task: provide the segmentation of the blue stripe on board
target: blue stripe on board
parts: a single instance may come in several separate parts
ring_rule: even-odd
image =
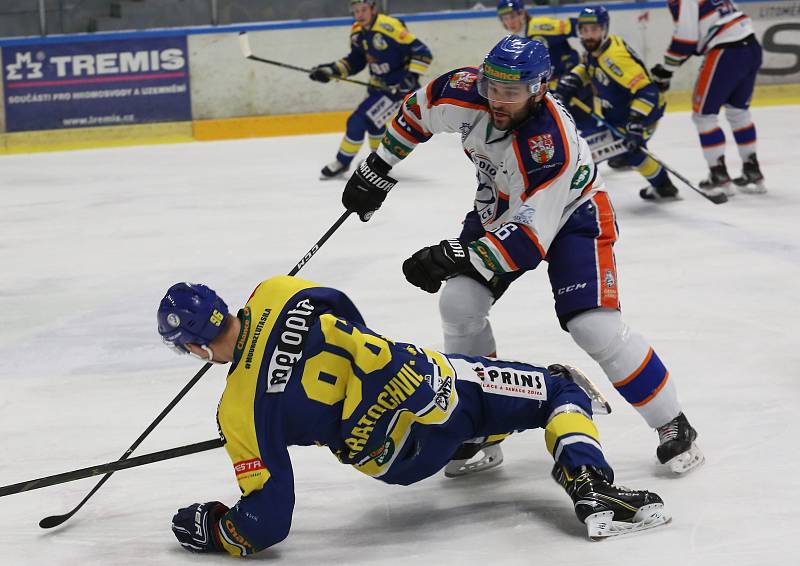
[[[225,33],[237,33],[241,31],[260,31],[328,27],[350,27],[354,20],[349,17],[236,24],[217,26],[201,26],[135,31],[69,34],[44,36],[30,36],[15,38],[0,39],[0,46],[20,46],[37,44],[74,43],[115,40],[170,37],[186,35],[199,35]],[[496,12],[493,8],[486,10],[470,10],[408,14],[390,14],[407,22],[441,21],[446,20],[496,18]],[[666,1],[655,1],[620,4],[605,4],[609,11],[624,11],[662,8],[666,7]],[[528,11],[535,15],[542,14],[576,13],[581,7],[580,3],[574,5],[532,8]],[[776,0],[739,0],[739,4],[774,2]]]

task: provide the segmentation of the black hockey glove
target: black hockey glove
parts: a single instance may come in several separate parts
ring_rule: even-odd
[[[357,213],[363,222],[368,221],[374,212],[379,209],[389,191],[393,188],[397,181],[388,175],[391,167],[373,151],[359,166],[347,182],[342,197],[342,204],[349,210]]]
[[[413,285],[429,293],[436,293],[440,289],[442,281],[457,275],[462,274],[474,269],[470,262],[468,252],[458,239],[442,240],[438,245],[423,248],[415,253],[403,263],[402,269],[407,281]]]
[[[218,500],[201,504],[196,503],[184,508],[179,509],[172,519],[172,530],[180,544],[188,551],[202,553],[225,552],[219,538],[219,520],[230,509]]]
[[[417,90],[420,86],[419,75],[409,72],[399,84],[393,85],[388,87],[392,95],[397,96],[404,96],[413,91]]]
[[[328,83],[334,75],[338,75],[338,71],[334,63],[325,64],[314,66],[308,76],[311,80],[323,83]]]
[[[643,147],[645,141],[644,137],[645,127],[638,115],[631,115],[626,126],[624,137],[624,143],[630,151],[635,151]]]
[[[673,75],[673,72],[669,70],[659,63],[652,67],[650,71],[654,82],[660,91],[664,92],[670,89],[670,82]]]
[[[583,85],[583,83],[580,77],[574,73],[569,72],[561,77],[558,82],[555,94],[561,100],[564,105],[568,105],[573,96],[574,96]]]

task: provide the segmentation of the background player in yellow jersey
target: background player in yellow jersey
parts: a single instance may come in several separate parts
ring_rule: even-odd
[[[546,446],[556,461],[552,474],[572,498],[576,514],[593,538],[625,534],[665,524],[669,519],[657,494],[613,486],[613,472],[602,452],[589,398],[573,380],[576,370],[555,365],[546,368],[525,363],[441,353],[386,338],[367,327],[357,309],[344,293],[293,277],[281,276],[262,281],[236,316],[229,314],[225,302],[205,285],[178,283],[169,288],[158,309],[158,328],[164,342],[177,350],[210,362],[232,363],[217,414],[218,426],[243,496],[232,508],[216,500],[179,509],[172,521],[172,531],[185,549],[198,552],[224,552],[245,557],[282,541],[290,530],[294,504],[294,480],[288,445],[324,445],[343,463],[386,483],[406,485],[425,479],[443,468],[459,445],[467,439],[544,427]]]
[[[355,20],[350,33],[351,52],[345,57],[336,61],[316,66],[309,75],[312,80],[325,83],[329,82],[332,76],[344,77],[356,74],[368,66],[371,77],[366,97],[348,118],[345,135],[341,143],[335,159],[321,170],[321,179],[338,177],[348,170],[353,159],[358,152],[367,133],[371,149],[376,149],[384,133],[386,121],[395,114],[403,97],[419,87],[419,77],[426,72],[432,60],[432,54],[426,45],[409,32],[402,21],[379,12],[376,0],[351,0],[350,5]]]
[[[541,42],[548,50],[551,66],[551,74],[549,80],[549,89],[555,92],[559,78],[567,73],[580,62],[580,54],[570,43],[568,39],[576,37],[576,18],[560,19],[547,16],[531,16],[525,9],[521,0],[499,0],[497,7],[498,18],[505,30],[512,34]],[[598,129],[598,124],[591,116],[575,105],[566,104],[580,131],[589,131]],[[587,105],[591,106],[592,94],[591,86],[587,85],[573,95]],[[627,167],[626,163],[618,161],[618,158],[612,158],[608,162],[611,167]]]
[[[560,79],[556,94],[565,101],[569,101],[584,85],[591,84],[595,98],[599,101],[604,119],[624,135],[629,151],[622,156],[646,178],[650,185],[640,191],[640,196],[645,199],[675,198],[678,192],[664,168],[641,150],[654,132],[658,121],[663,115],[666,104],[662,93],[652,80],[643,62],[630,46],[619,36],[609,34],[609,13],[603,6],[590,6],[582,10],[577,20],[578,34],[586,53],[583,61]],[[582,130],[584,136],[589,134]]]

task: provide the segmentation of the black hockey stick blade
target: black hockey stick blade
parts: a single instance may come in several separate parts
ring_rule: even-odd
[[[120,470],[127,469],[165,460],[219,448],[223,446],[223,441],[219,437],[211,440],[156,452],[132,458],[112,462],[45,477],[29,480],[15,484],[0,487],[0,497],[43,488],[49,486],[73,481],[103,474],[109,474]]]

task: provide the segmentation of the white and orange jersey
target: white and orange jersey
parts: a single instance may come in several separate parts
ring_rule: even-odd
[[[579,135],[571,116],[555,98],[547,94],[535,115],[514,130],[502,131],[494,129],[487,100],[477,92],[478,69],[467,67],[446,73],[406,98],[394,120],[390,122],[378,153],[380,157],[393,166],[407,156],[418,144],[426,141],[436,133],[460,133],[464,150],[475,166],[478,185],[474,205],[487,234],[470,244],[472,263],[488,280],[493,274],[535,268],[545,256],[557,233],[576,209],[604,187],[587,143]]]
[[[675,23],[675,30],[669,47],[664,57],[666,65],[679,66],[692,55],[702,55],[715,46],[739,41],[754,33],[751,19],[739,10],[732,0],[668,0],[668,7]]]

